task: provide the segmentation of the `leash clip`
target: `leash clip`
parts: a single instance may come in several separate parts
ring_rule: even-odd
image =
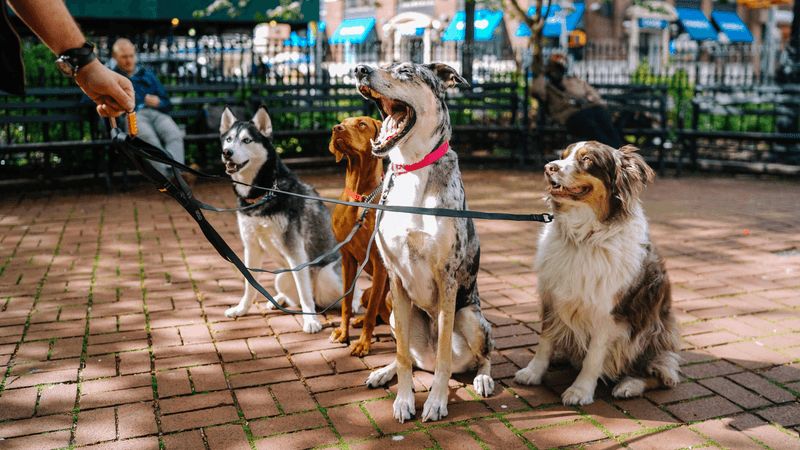
[[[544,223],[548,223],[552,222],[554,217],[553,214],[547,213],[542,214],[543,220]]]

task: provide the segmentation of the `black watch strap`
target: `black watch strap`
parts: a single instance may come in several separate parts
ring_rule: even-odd
[[[74,77],[81,68],[92,62],[95,58],[94,49],[94,45],[87,41],[83,46],[67,50],[61,53],[55,62],[61,72],[70,77]]]

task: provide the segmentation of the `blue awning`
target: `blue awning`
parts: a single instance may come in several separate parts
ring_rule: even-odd
[[[712,25],[701,10],[693,8],[676,7],[679,20],[692,39],[697,40],[717,40],[717,34]]]
[[[283,44],[285,46],[301,47],[314,46],[315,44],[315,39],[313,33],[309,32],[311,36],[310,39],[305,37],[300,37],[295,31],[291,31],[290,38],[285,40]]]
[[[364,42],[369,34],[374,29],[375,23],[375,18],[358,18],[354,19],[347,19],[343,20],[335,31],[333,35],[329,40],[329,44],[341,44],[348,42],[355,44],[359,44]]]
[[[712,11],[711,17],[718,27],[728,38],[732,42],[745,42],[747,43],[755,41],[753,35],[736,12],[728,11]]]
[[[558,5],[551,5],[548,12],[543,32],[543,36],[548,37],[557,37],[561,35],[561,24],[560,19],[556,15],[562,8]],[[585,3],[581,2],[577,2],[573,3],[575,10],[566,17],[566,28],[567,32],[573,31],[578,25],[585,10]],[[531,30],[523,21],[516,32],[516,36],[521,37],[526,37],[531,36]],[[536,12],[536,6],[531,6],[528,11],[528,15],[532,17]]]
[[[664,30],[668,25],[667,20],[650,18],[640,18],[638,24],[640,28],[655,29],[659,29]]]
[[[492,11],[487,9],[475,10],[474,23],[474,37],[476,41],[488,41],[493,37],[495,31],[502,20],[503,15],[503,11]],[[442,35],[442,41],[463,41],[465,36],[465,21],[466,15],[464,11],[459,11],[454,16],[448,27]]]

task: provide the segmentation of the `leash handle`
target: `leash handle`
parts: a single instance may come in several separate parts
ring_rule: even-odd
[[[128,129],[128,136],[135,137],[138,133],[138,126],[136,116],[136,111],[132,112],[126,112],[126,118]],[[113,130],[117,128],[116,118],[110,116],[109,119],[110,125]]]
[[[128,128],[128,133],[131,137],[135,137],[138,133],[138,128],[136,116],[136,112],[129,112],[126,116]]]

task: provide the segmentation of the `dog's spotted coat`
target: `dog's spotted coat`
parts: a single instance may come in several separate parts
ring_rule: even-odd
[[[380,222],[377,243],[389,275],[393,310],[393,327],[397,340],[397,361],[372,373],[366,385],[377,386],[387,383],[397,372],[399,386],[393,414],[402,423],[415,415],[412,375],[412,365],[434,372],[434,380],[422,414],[422,421],[438,420],[447,415],[448,381],[452,372],[461,372],[477,368],[473,386],[478,395],[487,396],[493,392],[495,382],[491,379],[489,355],[494,346],[490,326],[481,313],[477,281],[481,247],[472,219],[415,215],[387,211]],[[375,101],[383,117],[382,131],[373,145],[373,153],[380,157],[388,156],[394,165],[417,163],[451,137],[449,114],[444,100],[445,88],[466,82],[451,68],[442,64],[421,65],[405,63],[392,65],[385,69],[374,69],[363,65],[356,68],[357,86],[362,95]],[[387,172],[389,183],[385,204],[433,208],[468,209],[455,151],[449,150],[436,162],[420,169],[397,176]]]

